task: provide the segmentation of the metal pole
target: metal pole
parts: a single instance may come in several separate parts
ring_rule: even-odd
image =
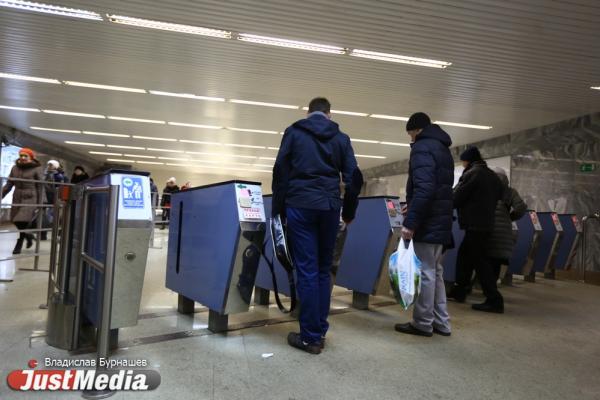
[[[41,237],[41,231],[38,231],[36,235],[36,242],[35,251],[36,255],[34,259],[34,266],[33,270],[38,272],[39,260],[39,253]],[[43,207],[39,207],[38,210],[37,229],[42,229],[43,218],[45,209]],[[44,187],[39,183],[38,196],[38,204],[43,204]]]
[[[97,347],[97,358],[96,371],[106,369],[106,364],[101,366],[101,360],[105,362],[109,357],[111,316],[114,278],[115,260],[117,230],[118,214],[119,185],[111,185],[109,193],[109,203],[107,232],[106,253],[106,257],[104,265],[104,285],[101,305],[102,305],[98,334]],[[98,399],[112,396],[115,392],[108,390],[98,391],[84,392],[83,397],[89,399]]]
[[[49,271],[48,282],[48,287],[47,292],[46,303],[39,306],[40,309],[47,309],[48,307],[49,300],[53,292],[53,282],[56,281],[56,267],[57,263],[56,256],[58,243],[59,221],[60,205],[58,196],[55,196],[53,208],[53,216],[52,233],[50,255]]]
[[[86,249],[88,217],[88,204],[89,206],[88,195],[86,192],[87,188],[85,186],[82,193],[82,200],[80,213],[81,219],[81,223],[79,232],[79,248],[77,254],[77,283],[75,301],[76,308],[74,322],[73,338],[74,348],[79,348],[79,336],[81,320],[82,306],[82,295],[84,283],[83,282],[84,270],[83,272],[84,263],[82,255]]]

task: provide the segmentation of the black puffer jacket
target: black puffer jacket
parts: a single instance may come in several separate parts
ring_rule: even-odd
[[[509,187],[507,175],[498,175],[504,187],[503,198],[497,202],[494,226],[489,242],[487,255],[490,257],[506,260],[510,259],[513,250],[514,240],[512,229],[512,222],[521,218],[527,211],[527,206],[515,189]]]
[[[485,161],[475,161],[468,166],[464,171],[457,185],[454,190],[454,206],[458,211],[459,226],[464,230],[486,231],[491,232],[494,226],[495,212],[497,203],[502,197],[504,191],[503,186],[496,173],[489,169]]]
[[[454,178],[454,164],[449,148],[452,142],[450,136],[437,125],[430,125],[417,135],[415,141],[411,146],[409,169],[409,176],[406,187],[408,211],[403,223],[405,227],[415,231],[414,241],[437,244],[450,244],[452,233],[452,186]]]

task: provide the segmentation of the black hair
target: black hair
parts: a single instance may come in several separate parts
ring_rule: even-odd
[[[310,113],[319,111],[325,113],[330,113],[331,108],[331,104],[330,103],[326,98],[322,97],[318,97],[311,100],[308,107],[308,112]]]

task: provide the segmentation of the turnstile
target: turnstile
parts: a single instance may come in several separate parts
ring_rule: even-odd
[[[353,307],[360,309],[368,309],[369,295],[392,295],[387,271],[389,257],[397,248],[400,237],[403,218],[401,214],[401,207],[398,197],[388,196],[360,197],[355,219],[349,227],[336,278],[336,285],[349,289],[353,291]]]
[[[557,255],[554,261],[553,267],[556,271],[569,270],[575,270],[574,263],[577,249],[583,229],[581,222],[576,214],[560,214],[558,215],[563,231],[563,238],[557,250]]]
[[[523,275],[528,276],[533,267],[534,260],[539,244],[542,229],[535,211],[529,210],[523,217],[515,221],[518,229],[517,239],[515,243],[512,256],[509,262],[508,272],[512,274]]]
[[[173,194],[171,200],[171,212],[166,279],[166,287],[178,293],[178,311],[182,313],[193,313],[195,301],[209,308],[209,330],[216,332],[227,331],[228,315],[248,311],[253,290],[260,256],[260,250],[265,236],[266,222],[260,183],[236,180],[198,187]]]
[[[534,281],[536,272],[544,273],[545,278],[554,278],[553,266],[556,255],[556,249],[560,247],[563,235],[563,230],[557,213],[553,212],[537,212],[539,220],[542,230],[542,235],[540,241],[539,247],[534,260],[533,268],[529,275],[529,280]]]
[[[64,217],[59,258],[56,268],[50,273],[46,343],[56,347],[71,350],[81,347],[80,339],[81,327],[100,329],[103,310],[110,308],[110,322],[108,326],[115,340],[119,328],[137,325],[148,250],[149,240],[153,227],[148,173],[112,170],[71,188]],[[105,272],[113,259],[114,267],[107,273],[112,274],[112,298],[109,304],[104,297]],[[114,209],[116,220],[111,222],[110,212]]]
[[[444,281],[449,282],[456,282],[456,266],[458,251],[464,237],[464,230],[460,229],[457,214],[454,210],[452,232],[454,244],[454,247],[448,250],[444,253],[443,258],[442,264],[444,268],[444,274],[443,272]]]

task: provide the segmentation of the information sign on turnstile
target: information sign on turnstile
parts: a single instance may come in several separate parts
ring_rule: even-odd
[[[194,309],[194,301],[209,307],[209,329],[213,331],[223,331],[227,329],[228,315],[248,311],[253,290],[262,246],[265,234],[266,221],[260,182],[230,181],[189,189],[172,195],[170,228],[166,278],[166,287],[178,293],[178,312],[191,313]]]
[[[542,229],[535,211],[529,210],[523,217],[516,221],[518,232],[517,238],[509,264],[508,272],[514,274],[527,276],[532,269],[534,260],[539,244]]]
[[[559,247],[563,236],[563,230],[558,217],[558,214],[554,212],[537,212],[539,221],[543,231],[538,250],[535,257],[532,271],[530,271],[530,279],[534,281],[534,274],[537,272],[543,272],[547,278],[554,278],[554,273],[552,268],[556,252],[555,250]]]
[[[368,308],[369,295],[390,295],[390,285],[387,271],[389,255],[396,250],[399,242],[403,218],[401,214],[401,207],[398,197],[388,196],[360,197],[355,220],[349,226],[336,278],[336,285],[349,289],[353,291],[353,307],[361,309]]]

